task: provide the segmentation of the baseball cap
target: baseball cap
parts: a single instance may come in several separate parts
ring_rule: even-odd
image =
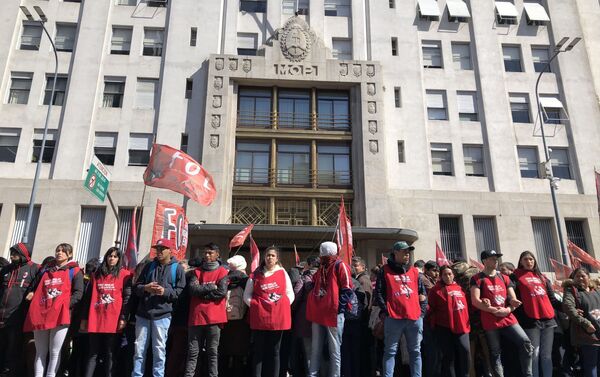
[[[405,250],[412,251],[416,248],[413,246],[408,245],[408,243],[404,241],[399,241],[393,244],[393,251],[398,251]]]
[[[176,247],[175,246],[172,240],[164,238],[160,238],[162,239],[157,240],[155,244],[151,247],[157,249],[157,248],[161,248],[166,249],[166,248],[170,249],[174,249]]]
[[[480,258],[482,261],[487,258],[494,256],[496,257],[500,257],[504,254],[499,253],[494,250],[485,250],[481,252]]]

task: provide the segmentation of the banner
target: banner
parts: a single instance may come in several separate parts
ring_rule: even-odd
[[[300,264],[300,259],[299,255],[297,251],[296,245],[294,244],[295,263],[295,266],[299,266]]]
[[[210,205],[216,196],[216,191],[212,177],[202,166],[185,153],[166,145],[154,144],[152,150],[149,164],[143,175],[144,183],[149,186],[167,189],[181,194],[201,204],[206,206]]]
[[[342,196],[341,200],[339,216],[338,218],[337,241],[339,251],[339,255],[344,262],[349,266],[351,266],[351,262],[353,255],[353,244],[351,224],[350,220],[346,214],[343,196]]]
[[[250,224],[234,236],[231,240],[229,246],[230,250],[236,247],[242,246],[250,233],[254,226],[254,224]]]
[[[551,258],[550,257],[550,261],[555,272],[556,278],[558,280],[564,280],[568,279],[571,274],[573,270],[568,266],[561,263]]]
[[[596,270],[600,270],[600,262],[594,258],[586,252],[580,248],[571,241],[569,239],[568,243],[568,247],[569,253],[572,253],[573,257],[578,258],[581,262],[589,265]]]
[[[447,265],[448,267],[450,264],[444,252],[439,245],[437,241],[436,242],[436,262],[439,267]]]
[[[124,260],[123,266],[128,270],[133,271],[137,264],[138,249],[137,248],[137,228],[136,224],[137,218],[137,206],[133,210],[127,244],[123,258]]]
[[[469,263],[471,266],[476,268],[480,270],[481,271],[483,271],[485,267],[484,266],[482,263],[475,260],[471,258],[469,258]]]
[[[165,238],[172,240],[177,248],[171,252],[179,261],[185,258],[188,241],[188,221],[183,208],[177,205],[158,199],[156,209],[153,228],[152,245],[154,245],[158,239]],[[150,257],[154,258],[156,254],[155,250],[151,248]]]
[[[250,238],[250,242],[251,262],[251,271],[252,273],[259,267],[260,263],[260,253],[258,247],[252,237],[251,235]]]

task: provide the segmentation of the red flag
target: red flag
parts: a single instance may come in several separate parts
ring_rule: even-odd
[[[589,265],[595,269],[600,271],[600,261],[593,258],[593,257],[569,240],[568,243],[568,250],[575,258],[579,258],[582,262]]]
[[[124,256],[124,265],[128,270],[133,271],[137,264],[137,257],[138,253],[137,246],[137,229],[136,225],[137,213],[137,207],[134,207],[132,215],[126,249]]]
[[[260,263],[260,253],[258,247],[252,237],[251,235],[250,238],[250,244],[251,260],[252,258],[251,265],[251,271],[254,272],[258,267]]]
[[[597,195],[598,207],[598,211],[600,215],[600,172],[599,172],[595,170],[594,172],[595,174],[595,179]]]
[[[480,270],[481,271],[483,271],[485,267],[484,266],[483,264],[471,258],[469,258],[469,263],[471,266],[476,268]]]
[[[172,240],[176,246],[172,251],[172,255],[181,260],[185,258],[188,241],[188,221],[184,210],[181,206],[165,201],[158,199],[157,203],[153,228],[152,245],[154,245],[159,239],[164,238]],[[151,248],[150,257],[154,258],[156,254],[155,250]]]
[[[246,239],[250,233],[253,228],[254,224],[250,224],[241,231],[234,236],[230,242],[229,247],[231,249],[243,245]]]
[[[564,292],[563,291],[563,288],[559,281],[558,280],[554,280],[552,286],[554,291],[560,293]]]
[[[450,264],[444,252],[439,245],[437,241],[436,242],[436,262],[438,266],[450,265]]]
[[[561,263],[551,258],[550,257],[550,261],[555,272],[557,281],[558,280],[563,280],[568,279],[572,272],[572,269],[568,266]]]
[[[337,242],[340,256],[345,263],[350,267],[353,254],[353,248],[352,231],[351,224],[350,220],[346,214],[343,195],[341,199],[340,210],[338,220],[337,238]]]
[[[206,206],[210,205],[216,196],[216,191],[212,177],[202,166],[185,153],[166,145],[154,144],[153,146],[149,164],[143,175],[144,183],[149,186],[167,189],[177,192],[201,204]]]
[[[381,261],[382,265],[385,265],[383,266],[387,265],[388,258],[383,254],[381,256]]]
[[[300,260],[296,247],[295,243],[294,246],[295,262],[296,264],[294,265],[299,266],[300,264]]]

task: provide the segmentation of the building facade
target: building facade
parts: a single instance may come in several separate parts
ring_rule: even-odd
[[[117,240],[125,241],[133,207],[144,205],[139,237],[142,256],[149,251],[156,198],[186,205],[190,226],[190,256],[210,240],[223,246],[244,224],[257,223],[253,234],[259,246],[280,245],[284,251],[298,250],[303,257],[315,252],[320,242],[333,236],[341,196],[353,221],[356,251],[374,265],[397,238],[415,242],[417,259],[434,259],[437,241],[451,258],[477,258],[480,250],[493,247],[514,262],[522,250],[536,251],[543,269],[549,271],[549,258],[561,259],[547,179],[542,178],[544,157],[538,112],[541,105],[554,176],[560,178],[558,196],[563,234],[594,256],[600,246],[600,230],[593,167],[600,164],[600,80],[597,25],[600,20],[600,3],[580,0],[501,1],[437,0],[285,0],[281,1],[115,0],[100,1],[8,0],[1,3],[0,62],[2,103],[0,109],[0,245],[7,247],[21,237],[37,159],[44,161],[33,224],[34,260],[42,260],[60,242],[73,243],[80,263],[103,252]],[[203,207],[172,192],[144,187],[142,177],[153,141],[185,150],[212,174],[219,194],[211,206]],[[119,215],[83,190],[83,178],[95,154],[111,172],[110,192]],[[55,63],[52,48],[40,26],[25,19],[18,6],[40,6],[48,18],[46,25],[57,47],[59,80],[54,98],[50,94]],[[537,103],[534,83],[562,37],[584,38],[574,49],[559,56],[542,76]],[[47,151],[40,157],[41,134],[49,101],[53,102]]]

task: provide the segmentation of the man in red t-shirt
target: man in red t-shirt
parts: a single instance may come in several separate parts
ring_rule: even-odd
[[[472,277],[470,287],[472,305],[481,312],[481,322],[487,338],[493,370],[495,377],[504,377],[504,373],[501,358],[502,351],[499,337],[503,337],[516,346],[515,350],[519,355],[522,373],[524,377],[532,377],[532,360],[533,348],[531,342],[512,313],[521,303],[516,297],[513,284],[508,277],[497,271],[498,259],[503,255],[493,250],[483,250],[481,254],[481,259],[484,266],[484,271]]]

